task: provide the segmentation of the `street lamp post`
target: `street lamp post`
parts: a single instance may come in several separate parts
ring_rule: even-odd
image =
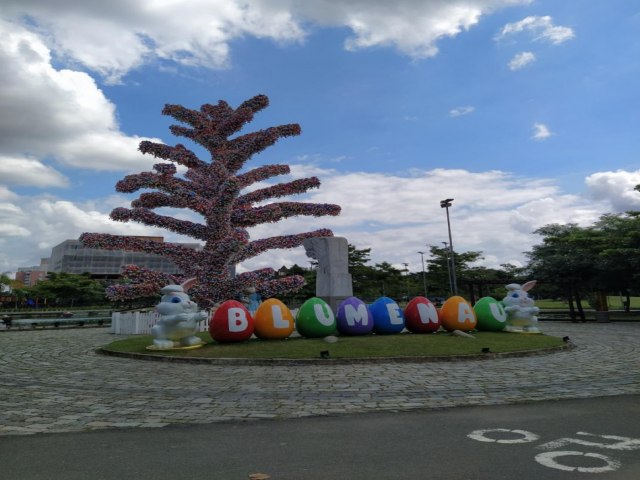
[[[453,289],[454,295],[458,295],[456,278],[455,265],[454,253],[452,241],[452,237],[450,224],[449,209],[451,206],[454,199],[448,198],[440,201],[440,207],[446,209],[447,224],[448,228],[449,241],[449,245],[451,256],[451,273]]]
[[[407,263],[402,263],[402,265],[406,268],[404,269],[405,273],[405,280],[406,296],[408,300],[409,294],[409,278],[408,280],[409,270],[408,268],[409,264]]]
[[[448,248],[448,242],[442,242],[444,246],[445,250],[447,269],[449,286],[450,288],[450,294],[453,295],[453,286],[451,274],[450,256],[450,252]]]
[[[419,253],[421,257],[422,270],[423,288],[423,292],[425,297],[427,297],[427,292],[426,277],[424,260],[424,256],[425,252],[420,251],[416,252]]]

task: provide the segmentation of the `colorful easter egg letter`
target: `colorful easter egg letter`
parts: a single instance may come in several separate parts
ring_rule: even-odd
[[[374,320],[374,325],[373,332],[379,334],[392,334],[401,332],[405,326],[405,322],[403,312],[395,301],[387,297],[381,297],[374,302],[370,307],[371,312]]]
[[[451,332],[455,330],[467,331],[471,331],[475,329],[477,322],[475,314],[470,304],[463,298],[459,296],[454,296],[447,299],[440,310],[439,314],[442,325],[447,331]]]
[[[437,331],[441,325],[436,307],[427,298],[419,296],[411,300],[406,307],[404,312],[406,328],[413,333],[431,333]]]
[[[506,327],[507,313],[501,303],[492,297],[484,297],[477,301],[473,308],[476,314],[477,320],[477,329],[483,331],[501,331]]]
[[[294,326],[294,320],[290,310],[286,305],[279,300],[272,298],[263,302],[258,308],[254,316],[255,324],[255,335],[262,339],[281,339],[286,338],[293,332]]]
[[[209,325],[209,332],[212,338],[218,342],[241,342],[249,339],[254,331],[254,321],[250,313],[242,303],[232,300],[228,300],[221,304],[216,310],[210,320]]]
[[[310,338],[324,337],[333,334],[336,328],[336,320],[333,312],[328,304],[320,298],[314,297],[304,302],[298,312],[296,319],[296,329],[300,335]]]
[[[372,332],[374,324],[372,315],[366,304],[361,300],[355,297],[349,297],[342,301],[338,307],[337,318],[337,327],[339,332],[344,335],[356,336],[357,335],[365,335]]]

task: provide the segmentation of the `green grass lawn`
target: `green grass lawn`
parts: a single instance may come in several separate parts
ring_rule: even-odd
[[[206,332],[200,335],[207,343],[203,348],[183,351],[148,351],[145,347],[152,344],[152,338],[148,336],[138,336],[113,342],[102,348],[111,351],[177,356],[189,358],[238,358],[261,359],[300,359],[319,358],[321,351],[330,351],[330,358],[353,358],[464,355],[480,354],[483,348],[488,348],[494,353],[535,350],[563,345],[562,339],[544,335],[532,335],[497,332],[473,332],[475,340],[451,335],[445,332],[434,334],[422,334],[373,335],[362,337],[340,337],[337,343],[330,344],[321,339],[309,339],[297,337],[280,340],[267,340],[253,339],[246,342],[229,344],[220,344],[212,341]]]
[[[568,304],[566,301],[562,301],[543,299],[535,300],[535,305],[542,309],[568,309]],[[608,304],[610,309],[622,309],[623,305],[620,296],[608,296]],[[640,297],[630,297],[631,309],[640,309]],[[586,302],[582,302],[585,308],[590,308]]]

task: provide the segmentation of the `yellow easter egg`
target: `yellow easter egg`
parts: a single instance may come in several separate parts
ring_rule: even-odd
[[[293,331],[295,323],[292,313],[284,303],[277,299],[271,298],[261,303],[254,315],[254,332],[257,337],[263,339],[281,339],[289,337]]]
[[[453,296],[446,300],[439,311],[439,317],[443,328],[450,332],[457,330],[467,332],[475,329],[477,322],[476,316],[472,307],[463,297],[457,296]]]

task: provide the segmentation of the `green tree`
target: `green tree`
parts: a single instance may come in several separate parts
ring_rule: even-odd
[[[0,274],[0,291],[4,291],[9,289],[11,286],[13,281],[5,274]]]
[[[605,214],[594,224],[588,227],[581,227],[575,224],[561,225],[553,224],[542,227],[535,232],[543,237],[542,244],[534,246],[529,255],[529,269],[536,278],[544,282],[547,291],[555,289],[556,297],[568,300],[572,316],[575,319],[574,302],[580,318],[585,320],[582,302],[586,298],[598,310],[607,310],[606,294],[625,294],[627,299],[625,308],[629,309],[629,300],[631,293],[638,292],[640,277],[637,272],[640,268],[640,212],[628,212],[624,214]]]
[[[429,295],[434,297],[448,297],[453,295],[452,279],[451,275],[452,271],[451,252],[449,248],[443,248],[435,246],[430,246],[430,256],[426,261],[428,273],[427,274],[427,280]],[[456,278],[456,282],[458,285],[458,293],[463,296],[468,296],[473,293],[471,290],[473,284],[479,282],[488,269],[481,267],[472,267],[471,264],[483,259],[482,252],[477,251],[459,252],[453,251],[453,256]]]
[[[610,214],[604,215],[596,222],[591,230],[598,243],[598,249],[595,263],[597,268],[596,284],[600,292],[618,293],[626,295],[625,310],[629,309],[631,294],[639,291],[640,273],[640,212],[628,212],[624,214]],[[602,299],[604,295],[600,294],[597,298]]]
[[[355,296],[364,300],[374,300],[382,295],[381,280],[381,274],[374,266],[368,265],[370,261],[371,248],[359,249],[355,246],[349,243],[348,248],[348,258],[349,272],[352,277],[353,292]]]
[[[89,274],[74,274],[63,272],[59,273],[51,272],[47,275],[47,279],[39,282],[33,287],[29,289],[29,293],[35,297],[44,298],[61,306],[68,306],[72,307],[78,304],[86,304],[101,303],[105,302],[105,287],[101,282],[91,279]]]
[[[316,290],[315,288],[317,272],[317,261],[311,261],[310,268],[305,268],[295,264],[290,267],[283,266],[276,272],[276,276],[281,277],[295,275],[304,279],[304,284],[296,292],[288,292],[281,294],[277,297],[291,308],[294,308],[299,306],[308,299],[316,296]]]
[[[562,225],[556,224],[551,224],[534,231],[543,237],[542,244],[534,246],[532,251],[528,253],[529,261],[528,268],[536,279],[549,284],[558,286],[557,296],[568,301],[572,318],[576,318],[575,308],[580,319],[584,321],[585,317],[582,301],[587,298],[596,286],[599,274],[597,258],[601,240],[594,229],[581,227],[575,224]]]

